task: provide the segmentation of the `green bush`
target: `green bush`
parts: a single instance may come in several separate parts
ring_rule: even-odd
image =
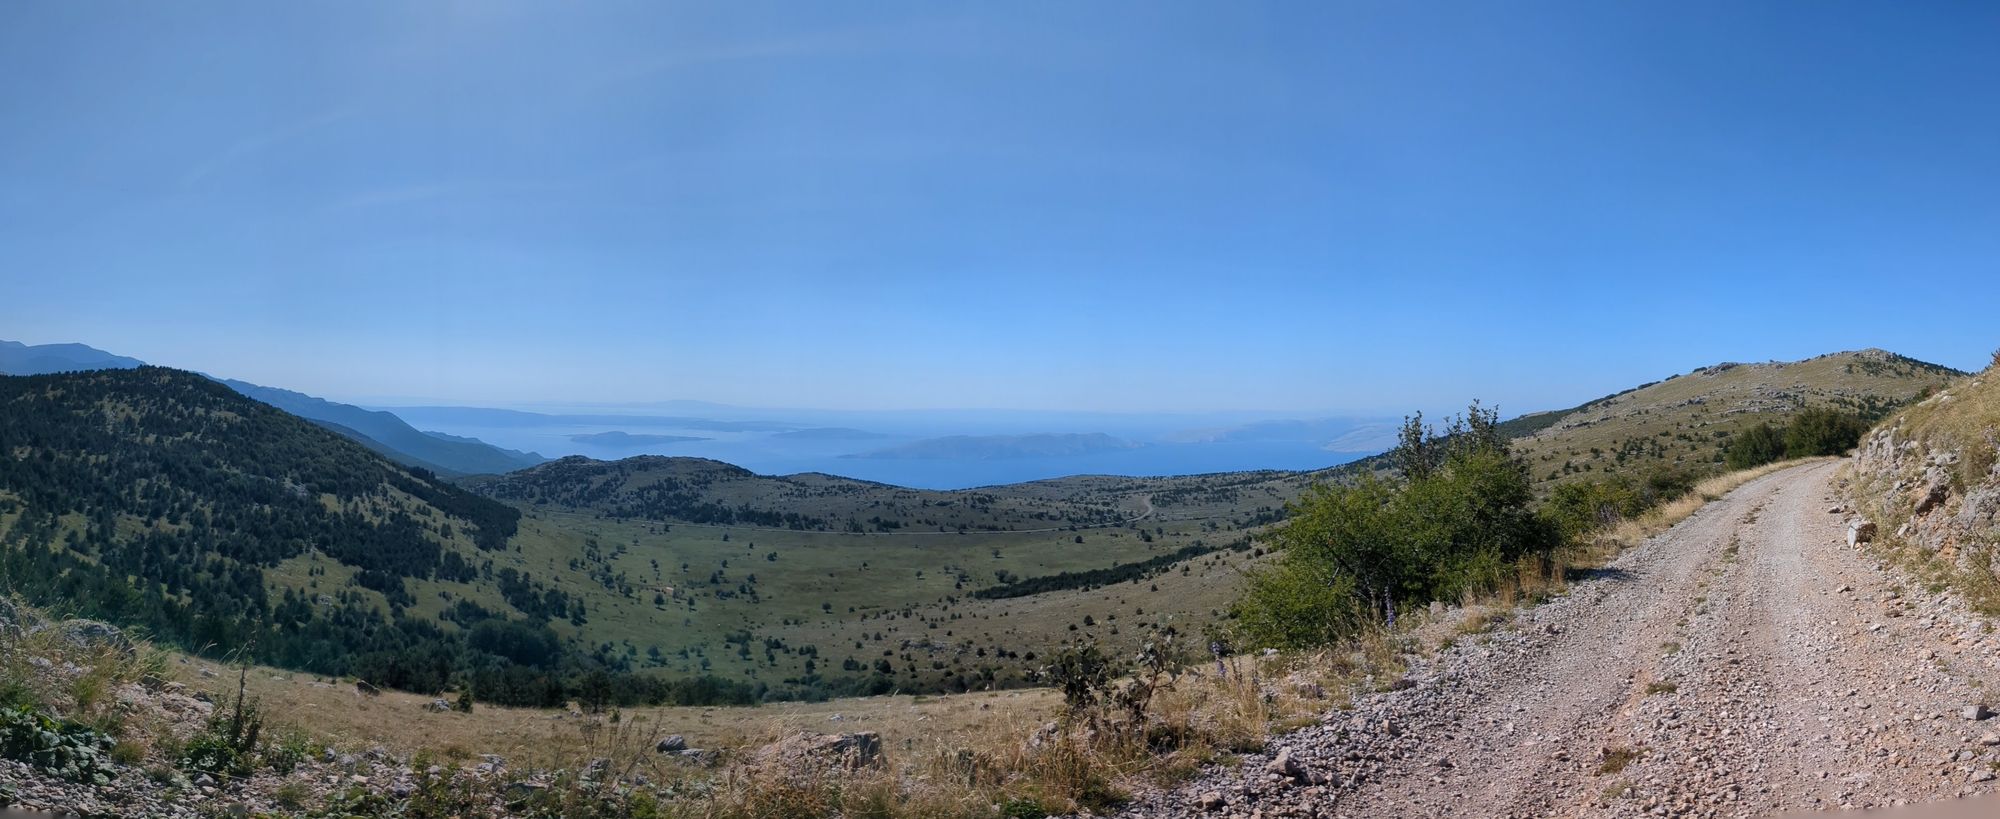
[[[1051,815],[1038,801],[1026,798],[1015,798],[1007,801],[1000,806],[1001,815],[1007,819],[1045,819]]]
[[[27,707],[15,707],[0,712],[0,757],[26,763],[66,779],[103,785],[109,783],[116,771],[110,761],[110,753],[115,743],[112,737],[80,724],[57,719]]]
[[[1620,475],[1597,481],[1572,482],[1555,487],[1541,507],[1542,513],[1567,540],[1576,541],[1628,519],[1633,518],[1658,505],[1685,496],[1698,480],[1695,474],[1684,469],[1664,468],[1655,471],[1639,481]]]
[[[309,736],[297,731],[288,731],[276,741],[267,743],[262,752],[262,761],[275,772],[283,775],[291,773],[314,753],[315,745]]]
[[[1735,435],[1725,451],[1725,464],[1732,469],[1745,469],[1788,458],[1840,455],[1857,446],[1869,426],[1860,416],[1831,409],[1814,407],[1800,410],[1784,428],[1775,427],[1766,421]]]
[[[1725,464],[1732,470],[1751,468],[1775,461],[1785,457],[1787,448],[1784,432],[1768,423],[1761,423],[1735,436],[1730,442],[1725,452]]]
[[[1101,651],[1094,642],[1085,645],[1064,647],[1040,674],[1051,684],[1062,691],[1066,705],[1072,713],[1084,712],[1094,708],[1108,699],[1114,673],[1111,659]]]
[[[227,737],[211,731],[205,731],[188,740],[183,747],[180,762],[183,767],[190,770],[214,774],[225,774],[247,772],[244,759]]]
[[[232,708],[227,711],[218,710],[210,719],[202,732],[189,739],[182,748],[181,761],[184,768],[214,774],[245,776],[252,772],[256,765],[259,742],[263,727],[263,717],[258,703],[247,699],[241,680],[239,689]]]
[[[1808,408],[1795,415],[1785,433],[1786,456],[1794,458],[1833,455],[1840,455],[1857,446],[1861,437],[1867,432],[1867,426],[1858,416],[1822,408]]]
[[[1245,593],[1235,607],[1236,627],[1266,646],[1291,649],[1328,644],[1358,631],[1369,619],[1363,594],[1359,594],[1354,578],[1330,564],[1306,560],[1289,561],[1281,559],[1279,563],[1251,572]]]
[[[1400,608],[1492,589],[1505,580],[1520,559],[1550,553],[1560,541],[1559,528],[1534,510],[1532,484],[1526,464],[1512,455],[1494,412],[1474,404],[1467,416],[1455,419],[1441,432],[1424,427],[1420,415],[1406,422],[1398,448],[1389,454],[1404,474],[1395,482],[1365,475],[1346,485],[1315,485],[1293,506],[1291,518],[1273,534],[1279,558],[1267,568],[1252,575],[1248,589],[1233,608],[1237,627],[1256,644],[1297,648],[1325,643],[1346,635],[1370,621],[1392,621]]]

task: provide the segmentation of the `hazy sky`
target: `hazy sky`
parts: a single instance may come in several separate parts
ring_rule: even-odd
[[[0,339],[84,342],[126,355],[349,400],[606,401],[684,398],[784,406],[1404,411],[1483,398],[1512,412],[1560,406],[1715,361],[1790,358],[1874,345],[1965,368],[1982,366],[2000,334],[2000,4],[1796,2],[930,3],[76,3],[0,3]]]

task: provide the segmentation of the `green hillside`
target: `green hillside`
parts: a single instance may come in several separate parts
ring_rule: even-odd
[[[600,669],[601,665],[561,646],[546,622],[584,621],[585,604],[505,564],[506,545],[518,530],[520,512],[418,471],[393,464],[348,439],[190,372],[146,367],[0,379],[0,578],[33,602],[146,629],[159,638],[214,656],[240,650],[264,662],[331,675],[350,674],[383,685],[430,691],[478,676],[495,695],[541,702],[561,697],[561,680]]]
[[[590,690],[615,698],[693,702],[817,696],[860,690],[952,690],[1020,684],[1050,645],[1091,633],[1115,643],[1140,640],[1152,627],[1200,628],[1226,600],[1236,561],[1252,559],[1247,531],[1274,520],[1302,478],[1287,472],[1163,479],[1075,478],[960,492],[920,491],[817,474],[771,477],[700,459],[641,458],[611,463],[572,458],[476,483],[477,493],[389,461],[340,435],[189,372],[151,368],[0,379],[0,567],[10,586],[37,603],[148,630],[163,640],[216,656],[238,649],[271,664],[429,692],[472,682],[483,698],[526,703],[552,702]],[[1156,603],[1149,588],[1182,589]]]
[[[587,603],[591,616],[579,632],[603,655],[674,677],[713,674],[792,696],[896,690],[948,691],[1022,684],[1052,646],[1087,635],[1117,646],[1142,643],[1155,628],[1201,631],[1227,602],[1243,562],[1256,558],[1248,533],[1274,520],[1305,479],[1297,473],[1264,472],[1154,479],[1088,476],[958,491],[917,490],[820,474],[764,476],[708,459],[647,457],[608,462],[573,457],[470,484],[480,492],[516,504],[526,513],[515,544],[523,566]]]
[[[1517,436],[1515,448],[1529,459],[1535,478],[1544,486],[1614,474],[1641,475],[1664,468],[1703,473],[1718,470],[1731,437],[1765,421],[1781,427],[1802,407],[1828,407],[1872,420],[1963,375],[1957,371],[1878,349],[1836,353],[1796,362],[1726,363],[1702,368],[1599,399],[1565,411],[1532,415],[1508,422]]]

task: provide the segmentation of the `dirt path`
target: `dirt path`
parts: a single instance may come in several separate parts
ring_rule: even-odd
[[[1803,810],[1893,805],[1993,792],[2000,763],[2000,720],[1968,720],[1964,707],[1984,701],[1982,678],[1999,681],[2000,639],[1947,597],[1897,587],[1895,577],[1847,546],[1831,483],[1839,464],[1819,462],[1757,478],[1664,534],[1634,548],[1563,597],[1523,613],[1509,626],[1460,643],[1411,669],[1412,688],[1367,697],[1322,724],[1276,740],[1268,753],[1284,750],[1300,765],[1298,778],[1267,773],[1268,756],[1247,757],[1240,767],[1214,771],[1176,792],[1147,795],[1128,812],[1134,816],[1550,817],[1555,816],[1759,816]]]

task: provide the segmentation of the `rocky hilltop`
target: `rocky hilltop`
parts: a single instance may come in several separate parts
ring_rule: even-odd
[[[1508,423],[1518,451],[1530,460],[1536,479],[1544,485],[1600,478],[1608,474],[1644,475],[1662,469],[1704,472],[1719,469],[1730,438],[1762,422],[1783,426],[1795,412],[1808,407],[1828,407],[1872,421],[1965,375],[1957,370],[1877,349],[1831,353],[1797,362],[1719,363],[1591,401],[1572,409],[1524,416]]]

